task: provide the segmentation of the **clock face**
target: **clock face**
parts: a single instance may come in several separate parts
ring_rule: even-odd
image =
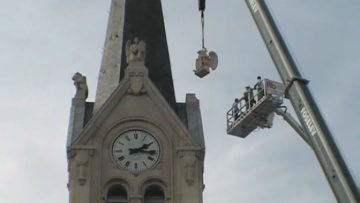
[[[158,141],[150,134],[144,131],[140,130],[130,130],[118,136],[115,140],[113,144],[112,151],[113,158],[116,164],[122,168],[128,170],[132,172],[139,172],[144,170],[149,169],[155,166],[159,160],[160,154],[160,147]]]

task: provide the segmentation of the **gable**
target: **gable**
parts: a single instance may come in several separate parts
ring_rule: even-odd
[[[125,122],[136,121],[138,122],[149,123],[162,129],[167,136],[169,141],[173,143],[178,142],[184,143],[185,146],[200,148],[196,141],[191,137],[188,130],[177,115],[151,81],[147,76],[147,70],[144,66],[138,65],[140,66],[129,67],[125,77],[110,97],[88,123],[72,145],[89,145],[93,139],[104,139],[103,137],[111,130],[118,125],[120,125]]]

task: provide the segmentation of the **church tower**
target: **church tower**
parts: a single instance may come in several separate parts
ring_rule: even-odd
[[[95,102],[86,101],[88,91],[86,83],[86,77],[79,73],[75,74],[73,78],[76,89],[76,93],[72,101],[68,134],[67,149],[69,180],[69,203],[202,203],[204,161],[205,147],[199,101],[194,94],[187,94],[184,103],[176,102],[162,12],[161,0],[112,0],[103,56],[99,74]]]

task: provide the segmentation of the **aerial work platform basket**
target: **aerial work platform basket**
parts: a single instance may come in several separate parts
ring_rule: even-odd
[[[275,109],[281,106],[283,102],[284,89],[285,89],[283,84],[278,82],[267,79],[262,79],[264,80],[259,80],[257,84],[252,88],[249,87],[247,91],[242,98],[236,100],[231,109],[227,113],[227,134],[228,134],[244,138],[254,130],[259,127],[262,128],[271,128]],[[256,90],[256,94],[252,93],[254,88]]]

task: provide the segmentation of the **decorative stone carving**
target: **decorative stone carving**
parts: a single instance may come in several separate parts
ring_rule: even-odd
[[[148,75],[148,70],[145,66],[144,64],[135,63],[131,63],[125,70],[125,78],[128,79],[129,79],[130,85],[128,91],[129,94],[138,95],[145,93],[146,93],[146,88],[145,90],[144,83],[146,77],[147,79]]]
[[[76,72],[72,78],[73,81],[76,88],[76,93],[74,97],[74,98],[86,100],[86,99],[88,96],[88,88],[86,80],[86,77],[81,74],[82,73]]]
[[[188,185],[193,185],[195,177],[195,166],[197,159],[197,155],[196,157],[197,151],[191,150],[180,150],[182,151],[178,151],[178,155],[181,159],[182,158],[184,170],[184,177]]]
[[[76,156],[75,159],[77,174],[77,178],[80,185],[85,185],[89,176],[89,157],[94,155],[95,151],[94,149],[86,149],[84,150],[77,150]]]
[[[83,152],[81,153],[79,153],[76,158],[77,162],[76,164],[77,170],[77,177],[80,185],[84,185],[85,184],[88,177],[88,171],[89,161],[88,154]]]
[[[188,153],[185,153],[183,158],[185,170],[185,178],[188,185],[192,185],[194,183],[195,169],[196,158],[194,154],[195,153],[191,153],[187,152]]]
[[[125,78],[129,78],[130,84],[128,91],[129,94],[138,95],[146,92],[146,91],[144,87],[144,80],[148,75],[148,71],[146,67],[145,66],[145,46],[146,48],[145,42],[141,40],[140,41],[138,37],[136,37],[132,40],[128,40],[126,44],[126,58],[128,65],[126,69],[125,70]]]
[[[145,61],[145,50],[146,46],[144,41],[138,39],[140,38],[136,37],[132,40],[128,40],[126,44],[126,61],[129,65],[132,62],[140,62],[144,63]]]
[[[128,73],[130,82],[130,86],[128,90],[129,95],[130,94],[137,95],[147,92],[146,91],[144,87],[144,78],[146,74],[145,70],[145,66],[142,70],[135,71],[131,71]]]

